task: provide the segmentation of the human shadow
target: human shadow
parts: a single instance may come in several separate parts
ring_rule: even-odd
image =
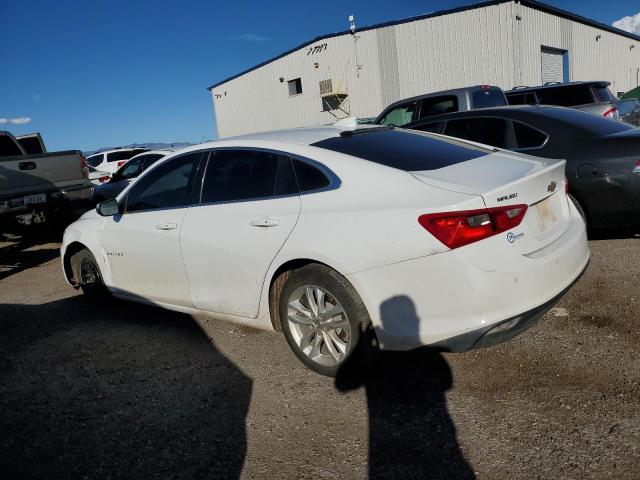
[[[252,380],[218,350],[190,316],[112,298],[96,301],[83,295],[37,305],[0,304],[0,432],[0,470],[6,478],[240,478],[246,452],[245,422],[252,391]]]
[[[366,390],[369,424],[369,479],[391,478],[413,479],[471,479],[476,477],[464,457],[457,441],[456,430],[447,408],[445,393],[452,385],[452,374],[447,362],[439,352],[425,348],[408,352],[382,352],[373,364],[364,369],[347,365],[339,371],[336,380],[336,388],[341,391],[348,391],[363,386]],[[417,334],[419,321],[412,300],[405,296],[395,296],[382,303],[380,310],[383,328],[389,328],[401,312],[406,334]]]

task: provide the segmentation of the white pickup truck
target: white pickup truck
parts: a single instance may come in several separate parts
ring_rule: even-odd
[[[16,138],[8,131],[0,131],[0,227],[16,221],[20,224],[25,225],[42,222],[54,217],[72,217],[91,208],[91,184],[88,177],[88,168],[85,158],[79,150],[75,150],[47,153],[39,133]]]

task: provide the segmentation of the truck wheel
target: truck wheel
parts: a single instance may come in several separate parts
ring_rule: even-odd
[[[372,358],[367,351],[376,350],[375,339],[368,313],[361,299],[351,284],[337,272],[323,265],[312,264],[292,272],[282,289],[279,300],[279,311],[282,330],[291,348],[300,361],[312,370],[323,375],[334,377],[348,364],[361,366],[364,360]]]
[[[71,258],[71,264],[76,282],[80,287],[85,295],[96,296],[104,295],[106,291],[99,268],[95,259],[91,252],[85,248],[74,254]]]

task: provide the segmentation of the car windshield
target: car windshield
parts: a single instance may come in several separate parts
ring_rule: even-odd
[[[102,163],[103,155],[101,154],[99,155],[91,156],[86,159],[87,164],[92,167],[96,167]]]
[[[391,167],[407,171],[420,171],[438,169],[486,155],[493,150],[473,146],[457,140],[434,136],[426,133],[394,129],[380,129],[369,131],[363,131],[330,138],[311,144],[314,146],[350,155]]]

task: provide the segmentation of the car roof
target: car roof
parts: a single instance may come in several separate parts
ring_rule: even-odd
[[[554,83],[537,86],[517,86],[510,90],[505,90],[505,94],[522,93],[526,93],[531,91],[535,91],[543,89],[560,88],[582,85],[601,87],[606,87],[610,86],[610,82],[606,81],[575,81],[571,82],[559,83]]]
[[[141,147],[129,147],[117,148],[96,152],[90,156],[106,154],[117,152],[136,150],[148,150],[148,148],[143,146],[139,146]]]
[[[390,128],[376,125],[358,125],[354,127],[343,127],[331,125],[330,126],[314,127],[308,127],[255,133],[225,138],[220,140],[228,141],[245,140],[260,140],[307,145],[313,144],[329,138],[341,136],[342,132],[351,132],[351,134],[356,134],[360,132],[377,130]],[[218,142],[210,142],[214,145]]]
[[[160,154],[167,155],[174,152],[174,150],[170,149],[160,149],[156,150],[150,150],[142,152],[141,152],[133,157],[131,158],[135,158],[139,156],[151,154]]]

